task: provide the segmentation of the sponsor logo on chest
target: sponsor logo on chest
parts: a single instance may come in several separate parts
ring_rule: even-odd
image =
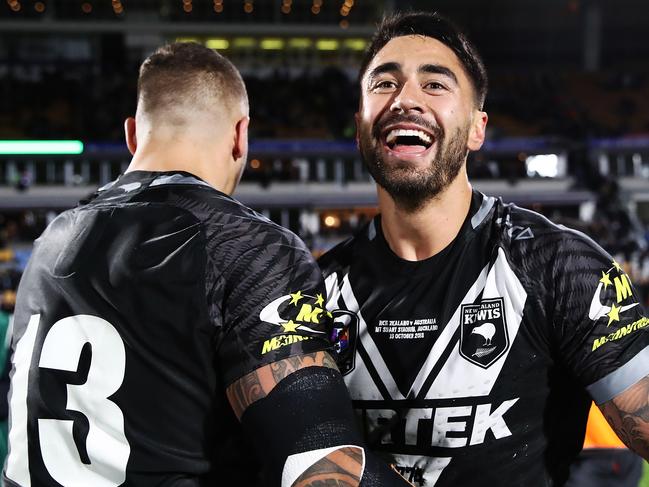
[[[494,439],[500,439],[513,435],[505,420],[505,415],[520,398],[514,398],[498,404],[484,403],[469,405],[458,405],[447,407],[440,406],[433,408],[411,408],[406,410],[380,409],[370,409],[362,410],[366,419],[366,424],[371,436],[379,436],[381,445],[457,448],[482,444],[488,439],[487,435],[489,431]]]

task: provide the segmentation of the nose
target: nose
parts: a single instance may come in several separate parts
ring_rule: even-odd
[[[411,111],[415,111],[423,114],[423,105],[420,96],[420,92],[418,84],[413,82],[407,81],[402,86],[400,90],[396,94],[390,106],[390,110],[399,113],[405,113]]]

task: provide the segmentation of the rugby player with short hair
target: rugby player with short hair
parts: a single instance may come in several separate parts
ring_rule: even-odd
[[[254,456],[241,430],[260,453],[265,465],[262,486],[360,485],[406,485],[396,473],[364,453],[344,383],[329,354],[330,314],[324,310],[325,297],[321,273],[303,243],[294,235],[229,197],[242,175],[247,153],[248,101],[245,86],[236,68],[226,58],[198,44],[176,44],[162,47],[144,61],[139,72],[137,114],[125,123],[126,141],[133,158],[125,174],[99,191],[90,201],[58,216],[37,241],[20,285],[15,315],[10,403],[9,455],[4,470],[5,486],[117,486],[253,486],[259,481]]]
[[[488,116],[483,109],[488,77],[477,51],[453,24],[438,14],[412,12],[385,18],[369,45],[360,72],[361,102],[356,116],[358,148],[377,185],[380,214],[348,240],[337,246],[320,260],[329,294],[328,309],[334,314],[339,353],[338,362],[363,425],[370,448],[385,453],[409,481],[418,486],[547,486],[564,484],[570,464],[581,446],[591,396],[628,447],[649,459],[649,335],[645,330],[648,323],[626,271],[587,236],[550,222],[542,216],[473,190],[467,177],[466,156],[483,145]]]

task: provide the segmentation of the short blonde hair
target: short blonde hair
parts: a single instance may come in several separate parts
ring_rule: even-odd
[[[196,110],[217,112],[221,109],[225,108],[230,110],[243,105],[247,112],[248,98],[244,82],[236,67],[226,58],[214,51],[199,44],[190,43],[172,43],[159,48],[143,62],[140,68],[138,82],[138,109],[152,115],[163,115],[168,112],[189,107]]]

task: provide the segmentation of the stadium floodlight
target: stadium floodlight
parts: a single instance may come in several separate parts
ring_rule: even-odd
[[[338,41],[334,39],[319,39],[316,43],[316,48],[319,50],[331,51],[336,50],[339,48],[339,41]]]
[[[289,48],[300,49],[307,49],[311,47],[313,43],[311,39],[307,38],[292,38],[288,40],[288,46]]]
[[[363,39],[346,39],[344,42],[344,46],[348,49],[362,51],[366,48],[367,44],[367,41]]]
[[[284,48],[284,40],[279,38],[265,38],[261,40],[260,45],[261,49],[266,50],[280,50]]]
[[[81,141],[75,140],[0,140],[0,154],[5,155],[70,155],[81,154],[84,149],[84,145]]]
[[[196,37],[178,37],[174,40],[177,42],[188,42],[201,43],[200,39]]]
[[[211,49],[216,50],[227,50],[230,44],[229,40],[221,38],[210,38],[205,41],[205,46]]]
[[[528,176],[533,177],[535,176],[555,178],[559,176],[560,170],[559,166],[560,162],[557,154],[538,154],[526,158],[525,162]]]
[[[238,37],[233,39],[233,47],[243,49],[248,48],[252,48],[256,47],[257,43],[257,39],[250,37]]]

